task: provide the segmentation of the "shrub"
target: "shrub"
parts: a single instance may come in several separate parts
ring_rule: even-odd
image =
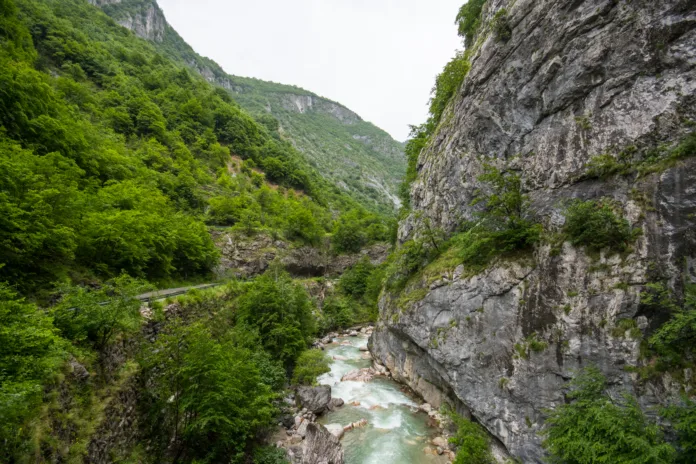
[[[577,464],[594,462],[649,463],[659,464],[673,462],[675,450],[665,442],[660,428],[648,420],[641,410],[635,398],[625,393],[621,401],[613,400],[606,392],[606,379],[596,368],[588,368],[581,372],[570,384],[571,390],[567,396],[572,402],[561,406],[550,412],[546,424],[544,445],[549,452],[551,463]]]
[[[23,446],[28,436],[28,429],[25,424],[38,414],[43,396],[45,383],[56,373],[66,355],[64,343],[60,338],[49,317],[42,310],[18,297],[6,284],[0,283],[0,444],[0,462],[13,462],[18,455],[30,455]]]
[[[322,325],[322,330],[326,331],[341,328],[345,328],[350,326],[356,322],[356,318],[355,313],[346,299],[336,296],[332,296],[325,299],[322,309],[323,318],[321,323]]]
[[[501,41],[506,42],[512,37],[512,30],[508,20],[508,14],[507,9],[503,8],[496,13],[491,23],[491,27],[497,41]]]
[[[342,275],[339,281],[339,286],[344,293],[356,298],[361,298],[365,294],[370,277],[375,268],[371,263],[369,257],[365,256],[352,267]]]
[[[613,208],[606,202],[591,201],[576,201],[567,208],[565,231],[574,246],[586,246],[589,250],[598,251],[607,248],[615,252],[625,251],[630,241],[634,238],[634,234],[627,220],[616,215]]]
[[[270,426],[275,410],[272,403],[274,396],[268,386],[264,384],[251,352],[236,345],[232,339],[216,340],[209,329],[200,323],[186,324],[176,321],[160,334],[152,349],[143,350],[141,361],[145,383],[148,387],[144,392],[143,404],[148,406],[150,425],[155,438],[154,445],[162,451],[168,450],[175,455],[186,455],[186,462],[233,462],[244,455],[245,451],[262,427]]]
[[[298,358],[294,369],[292,383],[296,385],[316,385],[318,376],[330,372],[330,361],[328,357],[323,351],[316,349],[310,349],[303,352]]]
[[[686,362],[692,361],[694,356],[694,347],[696,347],[696,290],[693,285],[686,288],[683,306],[676,303],[662,284],[649,284],[646,291],[642,296],[644,304],[658,311],[670,313],[672,317],[658,329],[649,339],[649,345],[668,366],[680,366]]]
[[[688,464],[696,462],[696,402],[689,398],[684,398],[680,404],[671,405],[662,411],[664,416],[672,422],[673,427],[677,433],[678,438],[677,442],[678,448],[678,454],[676,462],[679,464]]]
[[[241,321],[251,328],[258,331],[263,347],[283,362],[286,367],[290,367],[301,353],[306,349],[316,329],[312,311],[312,303],[303,287],[294,283],[288,275],[272,268],[249,285],[244,294],[240,296],[238,314]]]
[[[432,92],[432,96],[429,109],[430,116],[428,132],[432,133],[440,121],[445,109],[452,98],[462,85],[463,82],[470,69],[469,51],[465,52],[458,51],[453,59],[445,65],[443,70],[436,78],[436,82]]]
[[[62,299],[51,311],[55,325],[64,337],[77,343],[88,342],[98,350],[105,348],[115,337],[121,334],[135,332],[140,326],[141,319],[140,310],[141,302],[134,297],[148,289],[144,283],[126,275],[122,276],[107,282],[103,287],[97,290],[92,290],[76,286],[69,286],[62,289],[63,295]]]
[[[489,444],[489,439],[486,431],[480,425],[459,416],[454,413],[450,413],[449,416],[456,426],[457,430],[454,436],[450,437],[449,442],[456,447],[456,457],[453,464],[493,464],[495,461],[490,451]]]
[[[480,26],[480,20],[483,7],[487,0],[468,0],[460,9],[456,18],[456,23],[458,26],[458,34],[465,39],[465,46],[468,48],[472,46],[474,38]]]
[[[253,458],[253,464],[289,464],[287,457],[286,451],[284,449],[273,446],[265,446],[255,450]]]

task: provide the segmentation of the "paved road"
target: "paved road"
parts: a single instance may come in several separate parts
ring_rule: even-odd
[[[211,283],[209,284],[204,284],[193,286],[175,288],[159,290],[145,293],[137,296],[136,298],[142,301],[151,301],[163,299],[184,294],[193,289],[203,289],[215,287],[222,284],[216,283]]]

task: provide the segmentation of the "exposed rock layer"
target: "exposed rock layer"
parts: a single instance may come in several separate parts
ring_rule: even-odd
[[[668,316],[651,312],[640,302],[645,283],[664,280],[679,294],[684,282],[695,282],[696,230],[696,160],[692,158],[642,178],[618,176],[607,180],[581,180],[593,155],[617,154],[632,145],[639,154],[664,143],[675,144],[692,130],[688,121],[696,120],[696,6],[687,0],[648,1],[554,0],[489,0],[483,24],[505,7],[513,38],[501,43],[484,27],[467,79],[443,116],[443,122],[419,160],[419,177],[412,189],[413,214],[400,224],[400,239],[412,238],[420,221],[428,217],[432,225],[450,232],[476,212],[471,202],[482,184],[477,181],[485,162],[520,173],[535,216],[551,232],[563,226],[566,200],[610,197],[633,226],[643,230],[629,254],[593,257],[566,242],[557,254],[550,245],[541,245],[529,256],[497,262],[479,275],[471,276],[461,267],[444,272],[440,278],[421,284],[428,290],[425,298],[403,309],[397,302],[398,295],[386,295],[381,302],[381,320],[370,342],[375,357],[436,408],[445,401],[473,416],[515,456],[526,462],[543,462],[539,433],[546,409],[564,403],[564,388],[578,369],[593,364],[603,371],[616,392],[625,389],[636,393],[645,408],[658,404],[682,387],[668,375],[656,383],[641,384],[625,367],[640,365],[639,340],[615,328],[621,319],[632,319],[644,338]]]

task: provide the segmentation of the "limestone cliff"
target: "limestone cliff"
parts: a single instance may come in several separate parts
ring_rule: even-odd
[[[162,11],[154,0],[142,2],[138,0],[89,0],[89,3],[100,7],[108,14],[112,15],[115,20],[121,25],[131,30],[140,37],[155,42],[160,42],[164,41],[168,26],[166,20]]]
[[[425,297],[404,307],[402,295],[384,294],[381,304],[381,320],[370,344],[375,357],[435,406],[448,401],[480,422],[514,456],[525,462],[543,462],[539,433],[546,409],[563,403],[566,383],[579,368],[596,364],[617,391],[625,388],[637,394],[646,409],[694,381],[686,371],[680,383],[668,375],[655,382],[641,382],[626,366],[640,366],[639,340],[616,328],[620,320],[629,319],[644,337],[664,321],[665,315],[650,312],[640,299],[646,283],[663,279],[679,294],[685,282],[696,282],[696,158],[687,158],[648,174],[591,178],[587,165],[594,156],[628,154],[636,162],[677,144],[692,132],[696,114],[696,4],[688,0],[489,0],[483,12],[482,25],[471,59],[471,69],[418,162],[419,175],[411,190],[412,214],[400,223],[399,237],[403,242],[417,234],[424,219],[450,233],[476,213],[471,203],[479,189],[486,187],[477,180],[485,162],[520,175],[535,218],[550,234],[562,228],[567,200],[611,198],[641,235],[627,254],[592,256],[566,242],[556,249],[544,241],[527,257],[495,261],[485,272],[472,276],[461,265],[414,284],[405,291]],[[490,28],[495,15],[505,20],[512,33],[508,41],[498,39]],[[542,349],[528,350],[531,340],[540,340]]]

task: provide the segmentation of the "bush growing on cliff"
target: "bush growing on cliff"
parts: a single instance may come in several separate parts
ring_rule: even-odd
[[[585,246],[589,249],[595,251],[606,249],[616,252],[623,252],[635,237],[635,233],[626,219],[618,217],[607,201],[577,201],[572,203],[567,209],[565,231],[574,246]]]
[[[615,400],[606,393],[606,379],[596,368],[588,368],[581,372],[571,383],[571,390],[567,395],[571,402],[560,406],[550,412],[543,434],[545,438],[544,444],[550,455],[550,463],[579,464],[599,462],[626,463],[647,463],[660,464],[673,462],[676,454],[674,448],[665,442],[661,429],[646,417],[634,397],[626,394],[619,400]]]
[[[692,398],[684,397],[680,404],[674,404],[666,408],[662,411],[664,416],[672,423],[673,427],[677,434],[677,450],[678,454],[676,462],[679,464],[691,464],[696,462],[696,403]]]
[[[487,0],[468,0],[460,9],[456,18],[456,23],[458,26],[458,34],[465,39],[465,46],[468,48],[473,45],[473,40],[480,26],[480,21],[483,7]]]
[[[652,283],[647,285],[641,296],[643,305],[652,312],[658,314],[670,314],[670,319],[657,329],[648,340],[648,346],[656,357],[655,370],[667,370],[690,367],[694,361],[694,347],[696,347],[696,286],[686,285],[683,301],[678,301],[662,283]]]
[[[451,245],[457,247],[459,256],[463,263],[474,270],[484,267],[496,256],[531,249],[541,238],[542,226],[530,219],[529,198],[522,193],[521,180],[518,174],[504,173],[490,165],[484,165],[485,173],[478,178],[484,184],[471,206],[482,205],[482,209],[477,213],[478,221],[466,223],[460,228],[465,229],[450,240]]]
[[[479,425],[452,412],[448,415],[456,426],[457,430],[454,436],[450,437],[449,442],[456,447],[456,456],[453,464],[494,464],[495,460],[490,451],[490,444],[487,432]]]

